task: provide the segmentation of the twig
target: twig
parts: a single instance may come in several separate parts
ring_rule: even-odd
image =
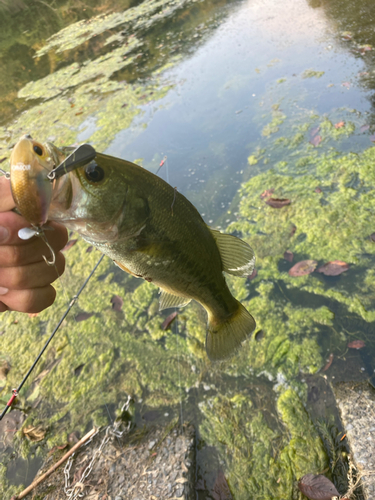
[[[97,432],[97,428],[94,428],[88,433],[69,450],[61,459],[57,462],[45,473],[37,479],[35,481],[19,494],[12,497],[11,500],[20,500],[23,498],[31,491],[42,482],[49,476],[81,446],[93,436]]]

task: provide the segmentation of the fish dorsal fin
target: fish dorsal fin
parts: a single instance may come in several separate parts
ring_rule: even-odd
[[[175,307],[182,307],[188,304],[191,300],[192,299],[172,294],[162,289],[160,289],[161,295],[160,294],[159,305],[159,309],[160,311],[168,308]]]
[[[212,234],[218,247],[221,256],[224,272],[237,276],[246,277],[252,273],[255,265],[255,257],[254,252],[248,244],[242,240],[232,235],[221,233],[222,232],[210,228]]]

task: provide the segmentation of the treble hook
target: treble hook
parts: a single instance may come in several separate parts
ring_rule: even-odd
[[[49,243],[45,235],[43,227],[35,227],[35,226],[31,228],[26,227],[19,230],[18,235],[22,240],[27,240],[34,236],[40,237],[44,242],[47,246],[51,254],[51,260],[48,260],[46,256],[42,255],[44,260],[48,266],[55,266],[56,260],[55,252],[52,247]],[[46,229],[52,229],[47,226]]]
[[[43,238],[44,241],[50,251],[52,259],[50,260],[49,261],[45,255],[41,255],[48,266],[54,266],[56,262],[56,257],[54,251],[51,246],[46,239]]]

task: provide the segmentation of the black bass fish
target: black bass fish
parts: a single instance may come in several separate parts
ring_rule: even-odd
[[[31,200],[36,211],[38,195],[43,199],[43,208],[39,214],[40,223],[44,223],[46,219],[64,224],[67,228],[77,231],[84,239],[110,257],[120,268],[138,278],[143,278],[161,288],[160,309],[183,306],[194,299],[206,309],[208,316],[208,327],[206,339],[207,356],[212,360],[222,360],[232,355],[255,329],[255,321],[242,304],[233,297],[226,283],[223,272],[244,277],[252,273],[255,261],[254,253],[250,246],[239,238],[210,229],[192,204],[180,193],[160,178],[141,167],[124,160],[98,153],[93,161],[66,174],[54,181],[51,194],[40,178],[67,157],[72,148],[58,148],[50,143],[42,144],[25,135],[14,147],[11,157],[11,184],[17,206],[24,216],[30,203],[21,195],[25,188],[17,176],[12,179],[13,173],[23,174],[23,181],[37,171],[38,184],[33,183],[34,195]],[[30,217],[29,222],[36,224]]]

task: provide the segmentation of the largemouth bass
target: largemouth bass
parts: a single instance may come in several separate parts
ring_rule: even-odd
[[[42,183],[43,171],[47,173],[71,152],[70,148],[58,148],[50,143],[42,144],[25,135],[14,147],[11,157],[11,184],[16,204],[24,217],[31,209],[41,212],[37,218],[28,216],[29,222],[35,225],[44,223],[46,219],[62,223],[68,228],[78,232],[84,239],[110,257],[120,268],[136,277],[153,283],[161,289],[160,309],[184,306],[193,299],[204,307],[208,315],[208,324],[206,340],[206,350],[210,360],[222,360],[232,355],[255,329],[255,321],[242,304],[233,297],[226,283],[223,272],[238,276],[246,277],[253,271],[255,260],[251,247],[239,238],[210,229],[192,204],[185,197],[163,180],[145,169],[130,162],[103,154],[98,153],[93,161],[55,180],[51,189]],[[34,194],[23,196],[25,175],[33,179],[34,170],[38,181],[33,184]],[[39,195],[43,200],[43,210],[37,205]],[[23,173],[24,177],[13,177],[14,173]]]

